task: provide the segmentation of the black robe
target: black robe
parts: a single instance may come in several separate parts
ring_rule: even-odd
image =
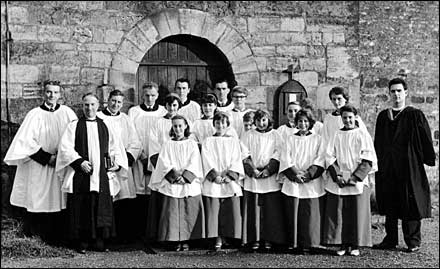
[[[378,161],[378,171],[376,174],[376,197],[380,214],[392,216],[407,220],[416,220],[431,217],[431,212],[430,189],[423,163],[430,166],[435,166],[435,154],[432,142],[430,127],[423,113],[418,109],[411,107],[405,107],[393,121],[389,108],[380,112],[377,119],[374,143]]]

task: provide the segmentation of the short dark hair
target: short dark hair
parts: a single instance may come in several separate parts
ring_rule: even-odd
[[[308,119],[309,123],[309,130],[312,129],[316,121],[312,112],[310,109],[302,109],[296,113],[294,121],[296,126],[298,125],[298,120],[299,122],[300,117],[305,117]]]
[[[190,82],[187,78],[178,78],[175,83],[175,87],[179,81],[181,83],[186,82],[188,84],[188,88],[189,88],[191,87]]]
[[[228,85],[229,88],[229,83],[227,79],[225,78],[221,78],[214,81],[214,89],[216,84],[226,82]]]
[[[120,96],[124,97],[124,93],[123,95],[122,91],[116,89],[112,91],[109,93],[108,99],[109,99],[114,96]]]
[[[147,89],[156,88],[154,89],[159,90],[159,87],[157,83],[150,81],[151,82],[147,82],[142,85],[142,90]]]
[[[91,96],[95,97],[98,101],[99,103],[100,100],[96,94],[91,92],[89,92],[87,93],[82,96],[82,100],[84,100],[87,96]]]
[[[179,110],[182,106],[182,103],[180,98],[177,94],[173,93],[171,93],[167,95],[164,99],[164,103],[165,105],[167,104],[171,105],[176,99],[179,105]]]
[[[184,120],[184,121],[187,126],[187,127],[184,132],[184,136],[187,137],[189,137],[191,133],[190,129],[190,125],[188,123],[187,119],[183,116],[178,114],[178,115],[173,116],[170,121],[179,120],[179,119]],[[171,138],[176,138],[176,135],[173,129],[173,127],[171,127],[169,134]]]
[[[267,130],[271,130],[273,127],[273,121],[269,113],[270,112],[265,111],[261,109],[258,109],[255,113],[254,117],[254,121],[256,121],[264,117],[267,117],[269,122],[268,125]]]
[[[46,80],[43,82],[43,86],[44,88],[48,85],[60,86],[60,81],[56,80]]]
[[[407,84],[405,80],[401,78],[394,78],[390,80],[388,84],[388,89],[390,89],[392,85],[398,84],[402,84],[404,88],[404,90],[407,90]]]
[[[310,109],[312,112],[314,109],[314,105],[311,99],[309,98],[305,98],[301,100],[300,104],[303,110],[304,109]]]
[[[207,93],[209,94],[204,95],[201,99],[201,104],[212,103],[217,104],[217,97],[213,94]]]
[[[223,119],[226,119],[227,126],[230,126],[230,122],[229,117],[226,113],[220,111],[216,113],[215,112],[213,119],[213,126],[216,121],[223,121]]]
[[[286,105],[288,106],[292,105],[296,105],[301,106],[300,103],[301,102],[295,101],[291,101]]]
[[[231,94],[233,97],[234,93],[241,93],[245,94],[246,98],[248,95],[248,91],[245,87],[241,86],[236,86],[232,89]]]
[[[250,111],[246,112],[243,116],[243,121],[250,121],[254,122],[255,112],[253,111]]]
[[[329,92],[329,97],[331,101],[331,97],[334,93],[334,95],[341,95],[341,93],[346,100],[348,102],[350,97],[349,96],[348,92],[345,88],[338,86],[337,87],[333,87]]]
[[[353,115],[357,115],[358,113],[357,109],[354,106],[350,105],[346,105],[342,107],[339,110],[339,111],[342,116],[343,112],[351,112],[355,114]]]

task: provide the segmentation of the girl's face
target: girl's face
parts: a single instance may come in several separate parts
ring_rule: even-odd
[[[255,129],[255,126],[253,121],[243,121],[244,130],[247,131],[252,130],[250,129]]]
[[[305,132],[309,130],[310,123],[307,117],[305,116],[300,116],[297,122],[297,127],[300,131]]]
[[[172,121],[172,126],[173,130],[176,135],[176,138],[183,138],[184,136],[185,131],[187,127],[187,125],[183,119],[176,119]]]
[[[347,101],[343,96],[342,94],[332,94],[331,97],[331,101],[334,106],[336,109],[340,109],[341,107],[345,106],[345,105]]]
[[[167,103],[166,106],[166,108],[169,114],[174,115],[172,116],[176,115],[179,109],[179,104],[177,100],[174,100],[171,104]]]
[[[226,119],[221,119],[223,120],[218,120],[214,121],[214,126],[217,135],[221,135],[221,136],[225,134],[226,130],[228,127],[228,125]]]
[[[213,117],[215,109],[217,108],[216,104],[212,103],[203,103],[201,107],[202,107],[202,112],[205,116],[209,118]]]
[[[255,121],[256,128],[261,131],[263,131],[267,129],[269,124],[269,120],[268,117],[264,116],[264,117],[257,119]]]
[[[290,106],[289,104],[287,111],[287,115],[289,122],[294,122],[294,119],[296,114],[301,108],[300,106],[295,104],[291,104]]]
[[[352,112],[350,112],[344,111],[341,116],[343,124],[346,129],[354,129],[356,127],[355,122],[356,115]]]

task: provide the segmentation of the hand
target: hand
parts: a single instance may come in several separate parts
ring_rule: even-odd
[[[255,178],[259,178],[261,172],[257,169],[254,169],[253,173],[253,177]]]
[[[91,162],[85,160],[85,161],[82,162],[80,166],[81,166],[82,171],[86,174],[87,174],[91,175],[93,172],[93,167]]]
[[[223,183],[230,183],[231,181],[231,180],[228,176],[224,176],[222,180],[223,180]]]
[[[55,154],[51,155],[51,156],[48,163],[49,166],[54,167],[56,163],[56,160],[57,156],[58,155]]]
[[[118,166],[115,162],[113,167],[112,165],[112,167],[107,170],[109,171],[117,171],[119,168],[119,164]]]
[[[182,185],[186,183],[183,177],[181,176],[180,176],[176,179],[175,183],[177,184],[181,184]]]
[[[346,184],[342,176],[341,175],[337,175],[337,179],[333,181],[341,188],[342,188],[346,186]]]
[[[358,182],[354,176],[352,176],[346,181],[346,185],[349,186],[356,186],[357,181]]]
[[[259,174],[257,177],[258,178],[265,178],[269,177],[269,172],[265,169],[263,169]]]
[[[301,184],[305,183],[305,172],[303,171],[299,171],[299,172],[296,176],[295,178],[295,182]]]
[[[223,182],[223,178],[221,176],[217,176],[214,181],[215,183],[220,184]]]

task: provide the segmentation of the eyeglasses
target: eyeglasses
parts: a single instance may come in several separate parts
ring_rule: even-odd
[[[233,96],[233,98],[240,99],[242,99],[248,97],[243,95],[241,96]]]

